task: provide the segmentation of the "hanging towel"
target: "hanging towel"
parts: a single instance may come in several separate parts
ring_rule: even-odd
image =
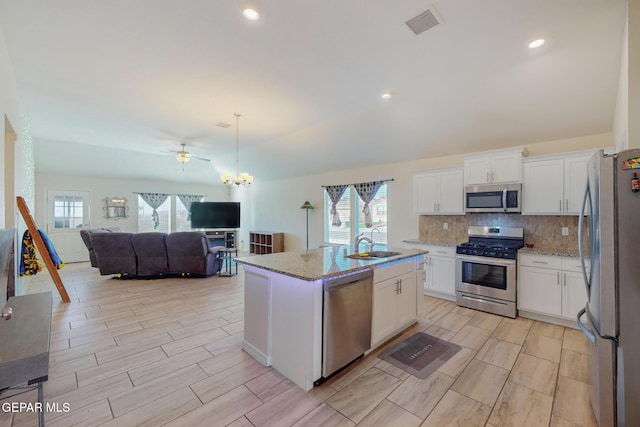
[[[23,235],[21,252],[19,273],[20,277],[24,276],[35,275],[42,270],[42,266],[38,261],[36,257],[36,250],[33,239],[28,230],[26,230]],[[38,229],[38,231],[45,244],[45,246],[53,263],[57,269],[63,268],[64,264],[55,249],[52,243],[46,234],[42,230]]]

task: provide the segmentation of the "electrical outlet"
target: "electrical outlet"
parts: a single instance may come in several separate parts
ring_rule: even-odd
[[[443,225],[443,229],[448,230],[448,224],[446,221]]]
[[[569,228],[567,227],[562,227],[562,235],[564,236],[568,236],[569,234]]]

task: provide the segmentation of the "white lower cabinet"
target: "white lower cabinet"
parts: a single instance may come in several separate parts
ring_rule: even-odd
[[[426,294],[451,300],[455,300],[455,247],[429,245],[424,248],[429,251],[425,258],[425,277],[424,290]]]
[[[519,259],[518,288],[518,310],[528,312],[556,317],[571,321],[575,321],[578,312],[584,307],[587,300],[587,296],[579,259],[574,257],[562,257],[525,254],[520,254]]]
[[[372,349],[403,329],[415,322],[417,318],[416,283],[416,260],[374,269],[373,309],[372,328]]]

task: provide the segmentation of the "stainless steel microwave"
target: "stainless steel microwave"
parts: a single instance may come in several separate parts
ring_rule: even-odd
[[[522,200],[521,196],[522,190],[522,184],[501,184],[491,185],[467,186],[464,192],[465,208],[465,212],[470,213],[493,212],[499,212],[520,213],[522,210]]]

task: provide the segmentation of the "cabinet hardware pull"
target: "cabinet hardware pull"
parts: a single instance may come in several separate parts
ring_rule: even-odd
[[[438,211],[437,210],[436,207],[436,203],[434,203],[434,212]]]
[[[490,182],[490,178],[489,171],[487,171],[487,173],[486,182]]]
[[[493,171],[491,171],[491,182],[495,182],[495,172]]]
[[[399,279],[400,293],[401,295],[402,293],[402,279]]]
[[[562,200],[559,200],[560,204],[559,207],[559,211],[561,212],[563,211],[562,206]]]
[[[544,261],[542,261],[532,260],[533,263],[544,264],[548,264],[548,262]]]
[[[566,273],[562,274],[564,275],[564,278],[563,283],[566,288],[567,284],[567,277]]]
[[[569,210],[568,203],[568,199],[565,199],[565,212],[568,212]]]
[[[557,272],[557,284],[560,285],[560,272]]]

